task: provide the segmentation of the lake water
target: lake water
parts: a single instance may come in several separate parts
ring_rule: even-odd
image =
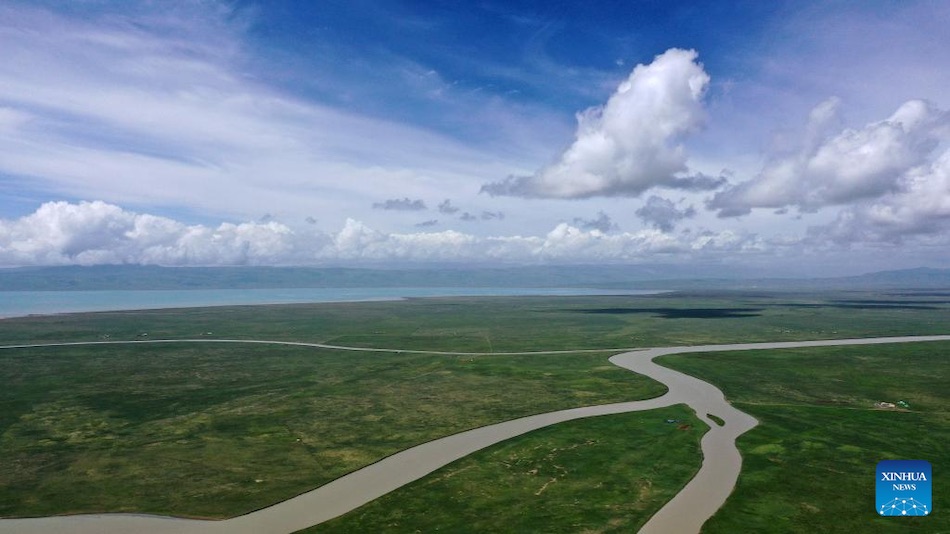
[[[142,290],[56,291],[0,291],[0,317],[83,312],[237,305],[365,301],[393,300],[416,297],[492,296],[573,296],[596,295],[642,295],[659,293],[652,290],[612,290],[573,288],[460,288],[456,287],[430,288],[331,288],[267,289]]]

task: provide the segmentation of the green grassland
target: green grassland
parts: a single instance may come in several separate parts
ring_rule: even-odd
[[[818,348],[665,356],[658,362],[716,384],[735,406],[759,419],[760,425],[737,440],[745,462],[736,489],[723,508],[704,526],[703,533],[758,532],[950,532],[950,478],[941,475],[950,464],[950,342],[931,342],[907,344]],[[875,469],[878,461],[888,459],[926,459],[933,465],[934,515],[918,518],[880,518],[874,513]],[[906,400],[909,410],[875,410],[875,402]]]
[[[611,365],[601,356],[587,354],[508,357],[464,357],[350,352],[283,346],[171,344],[58,347],[0,351],[0,458],[0,516],[16,516],[97,511],[133,511],[203,517],[231,517],[289,498],[405,448],[460,431],[522,416],[565,408],[652,397],[666,391],[661,384]]]
[[[694,476],[702,461],[698,441],[707,428],[687,407],[680,405],[656,410],[578,420],[535,431],[475,453],[341,517],[304,531],[316,533],[401,532],[572,532],[634,532]],[[680,421],[676,424],[666,424],[666,418]]]
[[[399,301],[268,306],[248,306],[95,313],[0,320],[0,344],[70,341],[125,340],[169,338],[220,338],[288,340],[366,347],[487,352],[608,348],[838,338],[849,337],[945,333],[950,315],[950,292],[891,292],[878,294],[858,292],[805,293],[695,292],[646,296],[570,297],[440,298]]]
[[[179,344],[169,343],[0,350],[0,517],[99,511],[131,511],[205,517],[231,517],[292,496],[406,447],[468,428],[555,409],[645,398],[663,393],[663,386],[610,365],[603,354],[456,356],[347,352],[301,347],[224,344]],[[950,294],[943,292],[894,292],[876,294],[851,292],[830,294],[709,292],[632,297],[577,297],[418,299],[409,301],[213,308],[96,313],[0,320],[0,344],[188,338],[270,339],[403,349],[493,352],[579,349],[944,333],[950,320]],[[637,473],[619,473],[635,481]]]

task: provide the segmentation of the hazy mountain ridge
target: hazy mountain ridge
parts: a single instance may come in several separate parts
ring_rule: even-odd
[[[695,266],[651,265],[647,266],[585,265],[508,267],[504,268],[382,269],[285,267],[170,267],[121,265],[117,266],[20,268],[0,270],[0,291],[18,291],[109,290],[298,288],[321,287],[558,287],[688,289],[781,289],[868,288],[919,289],[950,288],[950,269],[921,268],[869,273],[857,276],[828,278],[766,278],[732,270],[714,269],[706,276],[697,276]]]

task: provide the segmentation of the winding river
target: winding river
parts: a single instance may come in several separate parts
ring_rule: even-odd
[[[703,463],[695,477],[643,526],[640,533],[697,533],[707,519],[720,508],[734,487],[741,468],[741,457],[735,443],[736,438],[757,425],[756,420],[727,403],[722,392],[711,384],[654,363],[654,358],[666,354],[932,341],[950,341],[950,335],[937,336],[894,337],[652,348],[624,352],[609,358],[612,363],[663,383],[669,388],[667,394],[652,399],[571,409],[530,416],[475,429],[428,442],[397,453],[309,492],[252,513],[221,521],[212,521],[129,514],[96,514],[0,520],[0,533],[30,534],[35,533],[104,534],[134,532],[169,533],[290,533],[337,517],[478,450],[522,434],[554,424],[581,418],[653,409],[682,403],[687,405],[711,427],[702,440]],[[309,343],[235,340],[153,340],[125,342],[100,342],[5,346],[0,349],[97,344],[134,343],[262,343],[364,351],[470,355],[465,353],[346,347]],[[720,426],[705,414],[720,417],[725,423]],[[535,354],[586,351],[549,351]]]

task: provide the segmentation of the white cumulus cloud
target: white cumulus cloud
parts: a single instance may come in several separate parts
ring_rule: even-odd
[[[804,141],[797,150],[774,156],[753,179],[720,192],[709,202],[709,207],[719,211],[720,216],[734,216],[747,214],[754,208],[773,208],[796,207],[804,211],[813,211],[828,205],[846,205],[864,199],[872,199],[899,191],[908,173],[928,163],[939,143],[948,137],[950,114],[925,101],[913,100],[904,103],[887,119],[871,123],[860,129],[845,129],[835,134],[828,133],[837,119],[838,99],[832,99],[821,104],[812,111]]]
[[[184,224],[168,218],[131,212],[101,201],[75,203],[46,202],[32,214],[12,221],[0,220],[0,265],[14,266],[31,265],[153,264],[170,265],[253,265],[295,263],[306,260],[308,250],[300,245],[300,237],[284,225],[275,222],[234,224],[224,223],[216,227]]]
[[[512,176],[505,180],[483,186],[482,191],[494,195],[563,198],[587,198],[597,196],[635,196],[654,186],[695,187],[697,183],[688,177],[687,154],[681,142],[682,138],[700,127],[705,116],[701,100],[710,79],[697,59],[697,53],[691,50],[671,49],[658,56],[650,65],[638,65],[603,106],[588,109],[577,116],[578,126],[574,142],[560,157],[557,162],[529,176]]]
[[[387,233],[376,230],[355,219],[348,219],[341,230],[334,234],[313,231],[311,225],[295,229],[274,220],[264,222],[224,223],[214,226],[185,224],[169,218],[134,212],[101,201],[75,203],[50,201],[31,214],[14,220],[0,220],[0,266],[124,264],[191,265],[311,265],[389,261],[420,262],[527,262],[652,261],[658,256],[686,259],[698,252],[706,257],[758,250],[756,236],[722,232],[708,232],[691,236],[686,233],[675,236],[655,229],[609,234],[597,229],[582,229],[563,222],[544,235],[476,236],[453,230],[406,233]]]
[[[946,150],[933,164],[916,167],[904,175],[900,181],[898,190],[878,198],[851,206],[839,213],[836,219],[828,225],[812,227],[809,231],[812,238],[828,240],[840,245],[855,243],[898,243],[915,240],[931,245],[950,246],[950,150]]]

